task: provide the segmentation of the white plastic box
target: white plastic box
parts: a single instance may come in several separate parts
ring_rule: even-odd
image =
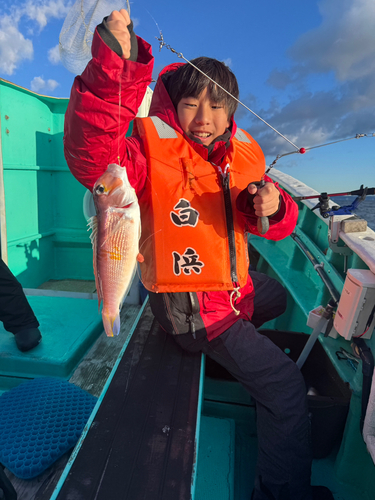
[[[375,314],[373,314],[371,325],[367,325],[375,304],[375,276],[370,270],[354,269],[349,269],[346,278],[334,322],[334,326],[340,335],[349,340],[353,337],[360,337],[366,339],[370,338],[375,325]]]

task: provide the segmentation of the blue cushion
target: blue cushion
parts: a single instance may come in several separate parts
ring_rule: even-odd
[[[38,378],[24,383],[1,395],[0,400],[0,462],[16,476],[23,479],[30,479],[40,474],[76,444],[98,399],[67,381],[55,378]]]

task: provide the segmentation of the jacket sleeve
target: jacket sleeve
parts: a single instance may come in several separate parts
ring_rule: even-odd
[[[116,163],[126,167],[130,182],[138,195],[144,186],[147,170],[142,145],[138,137],[125,137],[130,123],[135,117],[151,79],[153,63],[150,45],[137,36],[138,52],[136,61],[124,60],[104,42],[96,29],[92,45],[92,58],[82,74],[75,78],[65,118],[64,135],[64,154],[72,174],[86,187],[91,190],[94,184],[111,163]]]
[[[258,218],[255,214],[255,212],[251,202],[250,202],[247,189],[243,190],[237,197],[236,204],[238,210],[245,221],[245,228],[249,233],[263,237],[275,241],[283,239],[290,235],[293,231],[296,225],[298,217],[298,207],[289,194],[287,193],[279,187],[278,183],[275,183],[276,188],[280,191],[280,205],[278,210],[274,215],[269,217],[269,229],[266,234],[262,235],[257,231],[257,222]],[[273,182],[268,176],[264,176],[264,180],[267,182]]]

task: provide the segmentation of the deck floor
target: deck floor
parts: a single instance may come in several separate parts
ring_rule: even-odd
[[[117,337],[109,338],[103,332],[87,353],[72,375],[70,381],[93,395],[99,397],[111,371],[134,323],[140,310],[141,305],[124,304],[120,314],[121,324],[120,332]],[[70,452],[63,456],[51,467],[35,479],[25,481],[18,478],[9,471],[5,470],[17,493],[19,500],[37,500],[46,494],[47,490],[52,494],[53,490],[59,479],[69,458]],[[69,292],[90,293],[95,293],[95,281],[61,280],[51,280],[43,284],[40,288],[46,290]]]
[[[73,280],[69,279],[57,280],[52,280],[52,279],[45,282],[38,287],[39,289],[57,291],[73,292],[84,293],[95,293],[96,289],[95,280]]]

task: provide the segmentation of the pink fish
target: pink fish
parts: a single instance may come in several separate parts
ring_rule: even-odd
[[[93,188],[93,196],[97,215],[88,220],[92,230],[91,237],[93,248],[93,262],[99,305],[103,302],[102,316],[104,328],[107,336],[111,337],[118,334],[120,330],[120,318],[119,314],[122,303],[130,288],[137,266],[137,258],[139,250],[139,240],[141,232],[140,211],[136,194],[128,179],[126,169],[115,164],[110,164],[106,172],[98,179]]]

